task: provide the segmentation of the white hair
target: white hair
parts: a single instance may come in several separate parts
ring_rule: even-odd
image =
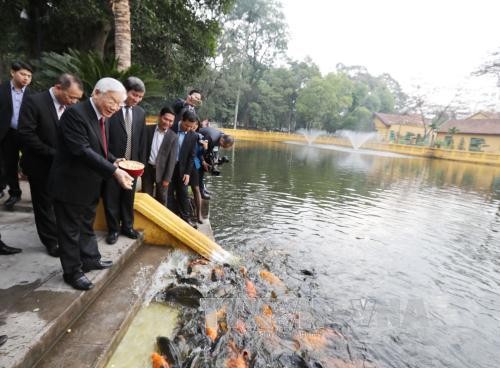
[[[105,93],[110,91],[113,92],[118,92],[122,94],[123,96],[123,100],[125,100],[127,95],[127,92],[125,88],[121,82],[113,78],[107,77],[101,79],[97,82],[95,86],[92,94],[94,94],[97,89],[100,93]]]

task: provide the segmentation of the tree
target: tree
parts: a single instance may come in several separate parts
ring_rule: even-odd
[[[167,82],[167,94],[171,97],[181,92],[206,66],[207,57],[215,55],[217,40],[221,28],[219,24],[221,17],[230,10],[234,0],[183,1],[179,0],[139,0],[131,2],[124,0],[55,0],[48,1],[31,0],[0,0],[0,19],[2,23],[2,30],[6,32],[0,41],[0,71],[6,76],[12,58],[17,57],[28,60],[39,59],[43,52],[65,53],[71,48],[84,52],[91,50],[104,59],[118,57],[123,68],[128,65],[127,14],[127,7],[130,3],[132,46],[131,54],[133,62],[155,73]],[[118,28],[117,38],[110,37],[114,32],[114,24]],[[125,33],[125,38],[119,36]]]
[[[342,126],[341,122],[343,118],[348,112],[353,100],[352,94],[353,90],[353,84],[346,74],[340,73],[341,74],[331,73],[323,78],[319,77],[312,78],[301,91],[297,100],[297,110],[300,120],[302,126],[307,128],[311,122],[316,121],[320,123],[320,128],[330,132],[337,130]]]
[[[238,75],[235,100],[239,102],[235,111],[235,120],[239,115],[247,127],[252,125],[252,116],[249,112],[249,104],[257,97],[258,84],[267,69],[274,64],[277,58],[285,52],[287,44],[286,26],[280,3],[275,0],[238,0],[233,10],[224,21],[225,25],[221,42],[221,55],[225,60],[225,64],[239,64]],[[248,85],[249,89],[242,98],[242,81]]]
[[[122,71],[128,69],[131,65],[131,30],[130,11],[129,0],[111,0],[111,6],[114,17],[115,33],[115,56],[118,61],[118,70]]]
[[[134,62],[149,68],[166,80],[167,98],[172,98],[181,93],[185,94],[185,88],[195,81],[199,75],[205,71],[208,57],[215,57],[217,49],[217,41],[221,31],[220,23],[224,14],[230,10],[235,0],[180,1],[182,0],[142,0],[132,2],[132,33],[133,37],[132,54]]]

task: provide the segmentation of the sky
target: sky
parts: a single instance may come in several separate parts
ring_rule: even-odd
[[[387,72],[399,82],[406,93],[426,95],[428,101],[445,105],[466,99],[471,111],[496,107],[500,108],[496,76],[479,77],[470,75],[486,61],[492,59],[491,52],[500,51],[500,1],[496,0],[420,0],[416,1],[402,0],[281,0],[289,30],[288,56],[300,60],[309,55],[324,74],[335,70],[336,63],[365,66],[372,76]]]

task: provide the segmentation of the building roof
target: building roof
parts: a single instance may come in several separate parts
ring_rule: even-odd
[[[423,127],[424,125],[422,120],[422,116],[419,114],[394,114],[378,113],[374,113],[374,116],[380,119],[382,123],[389,127],[390,126],[395,124],[399,125],[403,125]]]
[[[480,111],[466,118],[465,120],[478,119],[500,119],[500,113],[496,112],[490,112]]]
[[[458,134],[473,134],[492,135],[496,134],[500,135],[500,119],[479,119],[474,119],[452,120],[445,123],[440,126],[438,132],[441,133],[447,133],[449,129],[454,127],[458,129]]]

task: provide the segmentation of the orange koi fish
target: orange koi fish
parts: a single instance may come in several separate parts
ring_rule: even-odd
[[[158,353],[154,352],[151,356],[152,364],[152,368],[170,368],[169,364],[168,363],[163,356],[159,355]]]

